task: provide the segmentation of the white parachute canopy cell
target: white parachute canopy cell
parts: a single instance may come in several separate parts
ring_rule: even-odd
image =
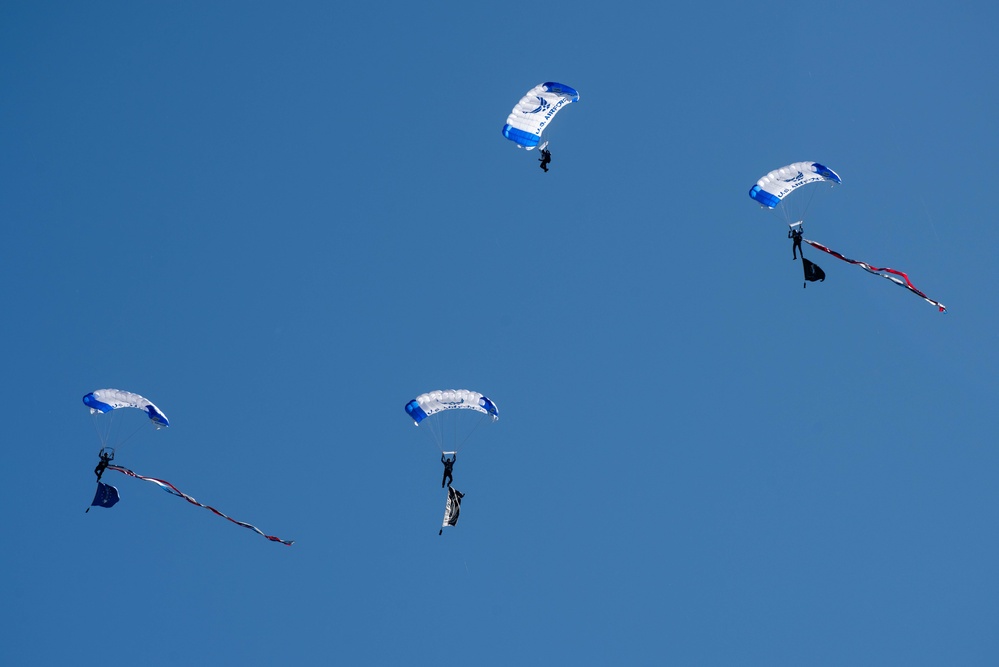
[[[759,179],[749,192],[750,197],[765,207],[774,211],[789,225],[801,222],[816,191],[814,187],[805,187],[818,183],[838,184],[842,182],[838,174],[827,167],[817,162],[804,161],[791,164],[772,171]]]
[[[504,136],[515,143],[521,148],[531,150],[538,146],[542,133],[550,124],[558,112],[566,105],[579,101],[579,93],[572,88],[558,82],[546,82],[536,86],[526,93],[512,110],[502,130]]]
[[[140,429],[149,424],[158,430],[170,426],[169,421],[164,413],[154,404],[146,398],[136,393],[115,389],[99,389],[84,396],[83,401],[94,417],[95,425],[103,447],[122,445]],[[133,430],[122,438],[113,438],[113,431],[116,425],[115,416],[119,409],[134,409],[144,412],[148,419],[137,420]],[[129,428],[127,419],[120,419],[119,422]]]
[[[479,426],[484,422],[495,422],[498,418],[498,408],[493,401],[478,392],[462,389],[449,389],[432,391],[421,395],[405,404],[405,409],[416,425],[430,434],[438,448],[443,452],[457,452]]]

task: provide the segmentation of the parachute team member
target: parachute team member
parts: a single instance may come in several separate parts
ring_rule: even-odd
[[[97,477],[99,483],[103,473],[110,463],[114,458],[114,450],[109,448],[102,448],[99,453],[100,460],[94,471]]]
[[[792,248],[793,254],[793,261],[797,259],[797,255],[800,251],[803,259],[803,252],[801,246],[803,235],[803,230],[800,226],[796,229],[790,229],[788,233],[788,238],[793,240],[793,244]]]
[[[551,153],[546,148],[542,148],[540,152],[541,153],[540,164],[540,168],[544,170],[547,174],[548,170],[548,165],[551,161]]]
[[[443,453],[441,457],[441,461],[444,466],[444,470],[442,480],[442,488],[445,488],[446,485],[450,485],[453,481],[453,466],[456,460],[456,452],[448,459]]]

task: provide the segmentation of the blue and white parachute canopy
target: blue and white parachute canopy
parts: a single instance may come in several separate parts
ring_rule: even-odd
[[[840,177],[832,170],[819,163],[806,161],[794,163],[770,172],[761,178],[752,188],[749,193],[750,197],[766,207],[772,209],[779,205],[783,199],[796,189],[809,184],[824,181],[835,183],[842,183]]]
[[[114,389],[99,389],[84,396],[83,401],[90,409],[91,414],[100,413],[106,413],[119,408],[134,408],[145,411],[148,415],[154,426],[158,429],[170,426],[169,422],[164,413],[160,410],[149,400],[135,393]]]
[[[405,406],[405,410],[418,426],[427,417],[446,410],[463,409],[472,410],[492,416],[493,421],[498,420],[498,408],[494,402],[480,393],[462,389],[453,389],[449,390],[436,390],[421,395],[410,401]]]
[[[579,93],[572,88],[563,84],[554,82],[546,82],[532,88],[517,104],[512,110],[502,131],[504,136],[514,142],[520,147],[532,151],[540,142],[540,138],[545,128],[551,123],[558,111],[566,105],[579,101]]]

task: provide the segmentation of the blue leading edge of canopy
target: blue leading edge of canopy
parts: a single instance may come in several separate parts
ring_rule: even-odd
[[[498,418],[498,409],[494,403],[489,399],[484,396],[481,399],[481,406],[491,415],[495,418]]]
[[[769,208],[773,208],[780,203],[780,199],[776,196],[764,190],[758,185],[754,185],[750,191],[749,196],[763,205]]]
[[[93,392],[91,392],[83,397],[83,402],[90,408],[99,412],[104,413],[108,412],[112,410],[112,406],[101,401],[96,398]]]
[[[505,124],[502,131],[504,136],[519,145],[526,148],[532,148],[538,145],[540,141],[540,137],[532,133],[521,130]]]
[[[146,408],[146,411],[152,421],[160,426],[169,427],[169,422],[165,415],[158,410],[155,406],[151,405]]]
[[[405,405],[406,411],[414,421],[417,425],[428,416],[416,400],[412,400]]]
[[[542,85],[549,91],[557,94],[570,96],[573,103],[578,102],[579,100],[579,95],[577,91],[569,86],[556,82],[547,82]]]
[[[842,183],[841,179],[837,173],[821,164],[816,162],[812,165],[815,172],[824,178],[834,181],[837,183]]]

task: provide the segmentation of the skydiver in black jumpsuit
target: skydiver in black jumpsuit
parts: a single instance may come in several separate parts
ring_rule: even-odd
[[[540,163],[540,168],[544,170],[547,174],[548,169],[548,165],[551,161],[551,153],[546,148],[542,148],[540,152],[541,154]]]
[[[442,488],[453,483],[453,476],[452,469],[456,459],[456,454],[455,452],[451,458],[446,458],[442,453],[441,461],[444,466],[444,471],[442,479]]]
[[[99,454],[100,460],[94,471],[97,477],[97,481],[99,482],[103,473],[110,463],[114,458],[114,449],[102,448]]]
[[[793,240],[793,261],[797,259],[798,252],[801,252],[803,258],[801,246],[803,234],[803,229],[799,226],[798,228],[789,230],[788,234],[788,238]]]

